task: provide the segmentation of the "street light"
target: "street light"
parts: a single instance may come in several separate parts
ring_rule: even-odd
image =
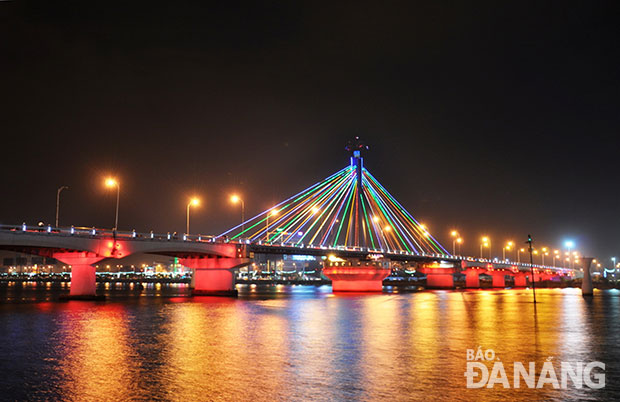
[[[114,231],[115,233],[118,229],[118,215],[119,211],[120,189],[120,185],[118,181],[114,178],[109,177],[105,181],[105,185],[109,188],[116,187],[117,191],[116,207],[115,220]]]
[[[452,230],[451,232],[451,236],[453,239],[453,253],[451,254],[455,255],[456,245],[457,239],[460,239],[459,234],[456,230]]]
[[[190,207],[193,206],[197,206],[200,204],[200,200],[195,197],[191,199],[187,205],[186,225],[186,234],[189,235],[190,229]]]
[[[280,212],[276,209],[273,209],[267,213],[266,222],[266,241],[269,242],[269,217],[272,216],[278,216],[276,215]]]
[[[59,209],[60,197],[60,193],[64,190],[70,188],[67,186],[60,186],[57,191],[56,208],[56,212],[55,227],[58,228],[59,226]]]
[[[521,249],[517,249],[517,263],[520,263],[520,253],[524,253],[525,252],[525,248],[519,248]]]
[[[504,246],[502,250],[503,254],[503,259],[505,262],[506,258],[505,251],[510,251],[512,248],[514,244],[514,242],[512,241],[508,241],[505,247]]]
[[[483,258],[483,247],[485,247],[489,248],[489,259],[491,259],[491,253],[492,255],[491,248],[491,241],[489,237],[485,236],[483,236],[481,240],[480,251],[481,258]]]
[[[569,240],[565,241],[565,247],[567,248],[569,256],[572,248],[574,248],[575,244],[572,240]],[[569,263],[569,268],[572,268],[572,258]]]
[[[541,250],[542,262],[543,267],[545,264],[544,259],[545,255],[549,255],[547,247],[543,247]]]
[[[233,195],[230,197],[230,201],[235,204],[240,202],[241,206],[241,211],[242,233],[244,232],[244,226],[245,220],[244,216],[245,212],[244,213],[245,208],[243,199],[242,199],[237,195]]]
[[[456,239],[456,243],[460,246],[458,248],[459,250],[459,255],[461,255],[461,244],[463,243],[463,239],[460,237]]]

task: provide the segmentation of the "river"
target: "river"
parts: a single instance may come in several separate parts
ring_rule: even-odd
[[[592,298],[583,298],[578,289],[537,289],[538,303],[534,306],[530,289],[500,290],[388,292],[374,295],[360,294],[333,295],[329,286],[298,286],[240,287],[239,298],[189,297],[186,285],[100,286],[99,291],[109,296],[106,302],[57,302],[58,296],[69,289],[63,284],[10,284],[0,286],[0,400],[118,401],[123,400],[198,401],[226,401],[443,400],[620,400],[620,291],[614,290],[597,291]],[[548,360],[559,373],[561,362],[604,362],[605,388],[576,388],[569,380],[567,388],[554,389],[552,383],[535,390],[523,384],[515,389],[512,376],[513,362],[534,362],[538,373]],[[490,370],[494,362],[503,362],[511,388],[496,383],[492,388],[467,389],[467,349],[494,352],[493,361],[482,361]]]

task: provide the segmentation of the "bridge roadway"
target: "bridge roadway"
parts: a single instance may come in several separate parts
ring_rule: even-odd
[[[479,274],[492,275],[494,287],[505,286],[504,279],[506,275],[514,276],[516,286],[525,286],[527,277],[533,267],[536,281],[574,275],[573,271],[568,269],[502,261],[479,259],[469,257],[433,254],[420,254],[404,251],[370,249],[365,247],[323,246],[280,243],[274,244],[252,243],[247,241],[233,242],[211,236],[123,232],[92,228],[54,228],[50,226],[36,227],[0,225],[0,249],[51,257],[71,266],[72,272],[70,297],[79,299],[95,297],[95,264],[106,259],[117,259],[140,253],[178,257],[181,264],[194,271],[192,282],[195,294],[235,295],[234,271],[251,263],[251,253],[272,254],[295,254],[338,257],[340,261],[326,261],[326,271],[342,274],[344,265],[351,266],[359,273],[376,270],[377,261],[398,261],[417,264],[419,271],[426,274],[429,287],[449,288],[453,286],[453,273],[465,273],[468,287],[479,287]],[[374,273],[374,290],[380,289],[380,282]],[[357,280],[360,275],[356,276],[346,280]],[[383,271],[388,275],[390,271],[384,267]]]

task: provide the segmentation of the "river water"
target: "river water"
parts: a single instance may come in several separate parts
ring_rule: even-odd
[[[427,291],[403,293],[333,295],[329,286],[316,287],[304,286],[240,287],[240,298],[189,297],[186,285],[148,285],[143,289],[127,286],[101,287],[99,291],[108,295],[106,302],[56,302],[58,295],[67,292],[66,285],[0,284],[0,400],[120,401],[125,400],[198,401],[232,401],[435,400],[620,400],[620,291],[596,291],[593,298],[583,298],[578,289],[539,289],[535,308],[530,290]],[[546,360],[551,362],[559,374],[561,362],[604,362],[605,388],[576,388],[570,380],[565,388],[554,389],[552,383],[535,390],[523,384],[515,390],[512,376],[513,362],[534,363],[538,373]],[[494,350],[496,362],[503,362],[511,388],[496,384],[491,388],[468,389],[466,384],[467,350],[480,348]],[[491,371],[493,362],[483,362]]]

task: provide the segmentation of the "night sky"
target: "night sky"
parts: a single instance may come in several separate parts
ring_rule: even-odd
[[[192,211],[192,232],[219,234],[240,221],[239,207],[227,201],[231,193],[240,193],[245,199],[248,218],[349,164],[345,143],[357,134],[370,146],[364,164],[403,205],[451,251],[450,229],[457,228],[465,238],[464,253],[478,255],[480,236],[491,236],[495,256],[501,256],[501,244],[508,240],[523,241],[530,232],[539,246],[559,247],[567,238],[576,241],[578,250],[607,261],[613,255],[620,257],[620,197],[618,152],[620,121],[619,15],[610,2],[440,2],[327,2],[307,1],[223,2],[210,5],[145,2],[141,5],[106,2],[31,2],[0,1],[0,129],[2,133],[0,224],[54,222],[56,189],[63,184],[71,187],[62,194],[61,225],[113,227],[116,194],[102,185],[107,174],[117,176],[121,183],[120,230],[184,232],[187,199],[195,193],[204,200],[201,207]]]

